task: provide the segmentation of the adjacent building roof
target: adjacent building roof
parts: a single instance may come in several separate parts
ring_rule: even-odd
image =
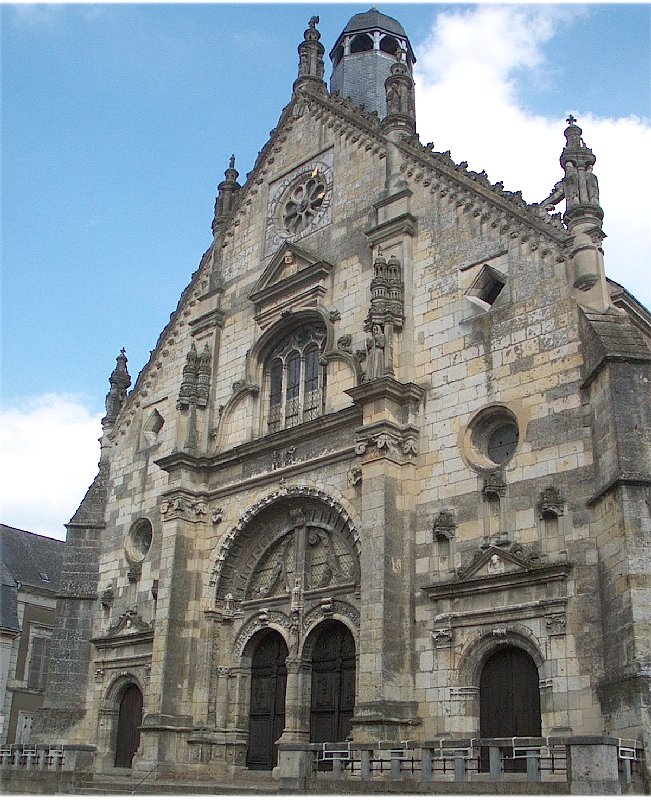
[[[51,592],[58,587],[63,560],[64,542],[0,524],[0,631],[20,633],[20,625],[17,611],[18,591],[23,586],[38,591]]]

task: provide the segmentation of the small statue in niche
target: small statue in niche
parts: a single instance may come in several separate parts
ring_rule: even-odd
[[[372,336],[366,340],[367,354],[367,362],[366,379],[370,380],[381,377],[385,374],[385,356],[386,338],[381,325],[377,324],[372,326]]]

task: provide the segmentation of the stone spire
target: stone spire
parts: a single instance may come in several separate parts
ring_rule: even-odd
[[[225,180],[218,185],[218,193],[215,204],[215,212],[212,227],[213,235],[216,235],[218,226],[229,214],[234,204],[237,194],[241,187],[237,180],[239,174],[235,167],[235,156],[231,155],[229,162],[229,166],[225,172]]]
[[[577,120],[571,115],[567,118],[568,126],[564,132],[566,143],[559,160],[564,172],[564,178],[556,184],[551,194],[540,204],[550,211],[565,198],[566,208],[563,220],[573,237],[573,247],[571,253],[574,266],[574,287],[584,293],[592,292],[593,298],[584,297],[580,302],[602,310],[609,305],[608,292],[605,280],[603,252],[601,244],[605,236],[602,227],[604,213],[599,201],[598,182],[593,170],[596,159],[591,149],[587,147],[582,137],[582,129],[576,124]]]
[[[322,36],[316,27],[319,21],[319,16],[314,16],[309,19],[308,27],[304,33],[304,41],[298,46],[299,60],[299,71],[297,80],[293,84],[294,93],[300,88],[309,88],[325,94],[326,90],[324,79],[324,63],[323,58],[325,50],[319,40]]]
[[[569,227],[578,219],[587,217],[600,227],[604,214],[599,202],[598,182],[592,170],[596,159],[591,149],[586,146],[582,136],[582,129],[576,125],[576,120],[571,114],[566,121],[570,124],[564,132],[566,143],[560,158],[560,163],[565,173],[564,181],[566,205],[565,219]]]
[[[383,126],[386,131],[398,129],[410,134],[414,134],[416,130],[414,91],[414,82],[409,68],[405,60],[406,52],[399,47],[396,51],[396,60],[391,67],[391,75],[385,80],[386,103],[387,114],[384,120]]]
[[[186,357],[186,362],[183,368],[183,375],[177,402],[177,409],[187,408],[191,405],[196,404],[197,396],[197,385],[199,358],[196,349],[195,343],[193,341]]]
[[[131,378],[127,369],[127,359],[125,349],[122,348],[119,355],[116,360],[118,362],[109,379],[110,389],[106,396],[106,415],[102,420],[102,426],[112,426],[115,422],[120,411],[127,397],[127,391],[131,383]]]

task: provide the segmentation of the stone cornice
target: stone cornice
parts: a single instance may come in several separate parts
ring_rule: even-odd
[[[492,592],[531,586],[552,581],[565,581],[572,569],[572,564],[565,562],[553,564],[522,571],[503,573],[464,580],[456,580],[444,583],[423,586],[422,589],[433,602],[448,599],[465,597]]]
[[[422,387],[413,383],[402,383],[389,375],[381,378],[366,382],[346,391],[356,405],[363,405],[379,399],[388,399],[400,405],[407,403],[419,405],[427,391]]]
[[[136,644],[153,643],[154,630],[144,632],[140,632],[115,636],[107,636],[94,638],[90,640],[98,649],[111,648],[118,648]]]
[[[641,474],[621,473],[608,482],[586,501],[586,506],[590,507],[594,506],[606,495],[624,486],[636,486],[647,487],[651,486],[651,474]]]
[[[433,152],[421,144],[415,136],[404,139],[397,144],[403,154],[416,160],[420,165],[438,173],[465,190],[473,193],[511,216],[518,222],[553,240],[562,246],[568,243],[570,234],[557,223],[558,228],[550,216],[540,216],[539,206],[531,205],[522,200],[517,201],[500,193],[502,191],[489,183],[486,185],[474,179],[465,166],[456,165],[445,153]],[[509,193],[518,198],[520,193]]]
[[[218,454],[197,456],[186,452],[174,452],[155,461],[156,465],[165,471],[170,472],[184,468],[207,473],[263,455],[271,455],[274,451],[314,440],[315,436],[329,433],[342,428],[351,427],[359,423],[360,412],[358,408],[352,406],[291,428],[281,430],[250,441]]]

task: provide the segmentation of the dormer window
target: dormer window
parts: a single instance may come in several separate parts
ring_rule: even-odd
[[[326,336],[326,329],[322,323],[301,326],[284,337],[274,349],[269,359],[267,370],[268,402],[267,421],[268,431],[273,432],[315,419],[323,413],[325,394],[325,372],[320,360]]]

